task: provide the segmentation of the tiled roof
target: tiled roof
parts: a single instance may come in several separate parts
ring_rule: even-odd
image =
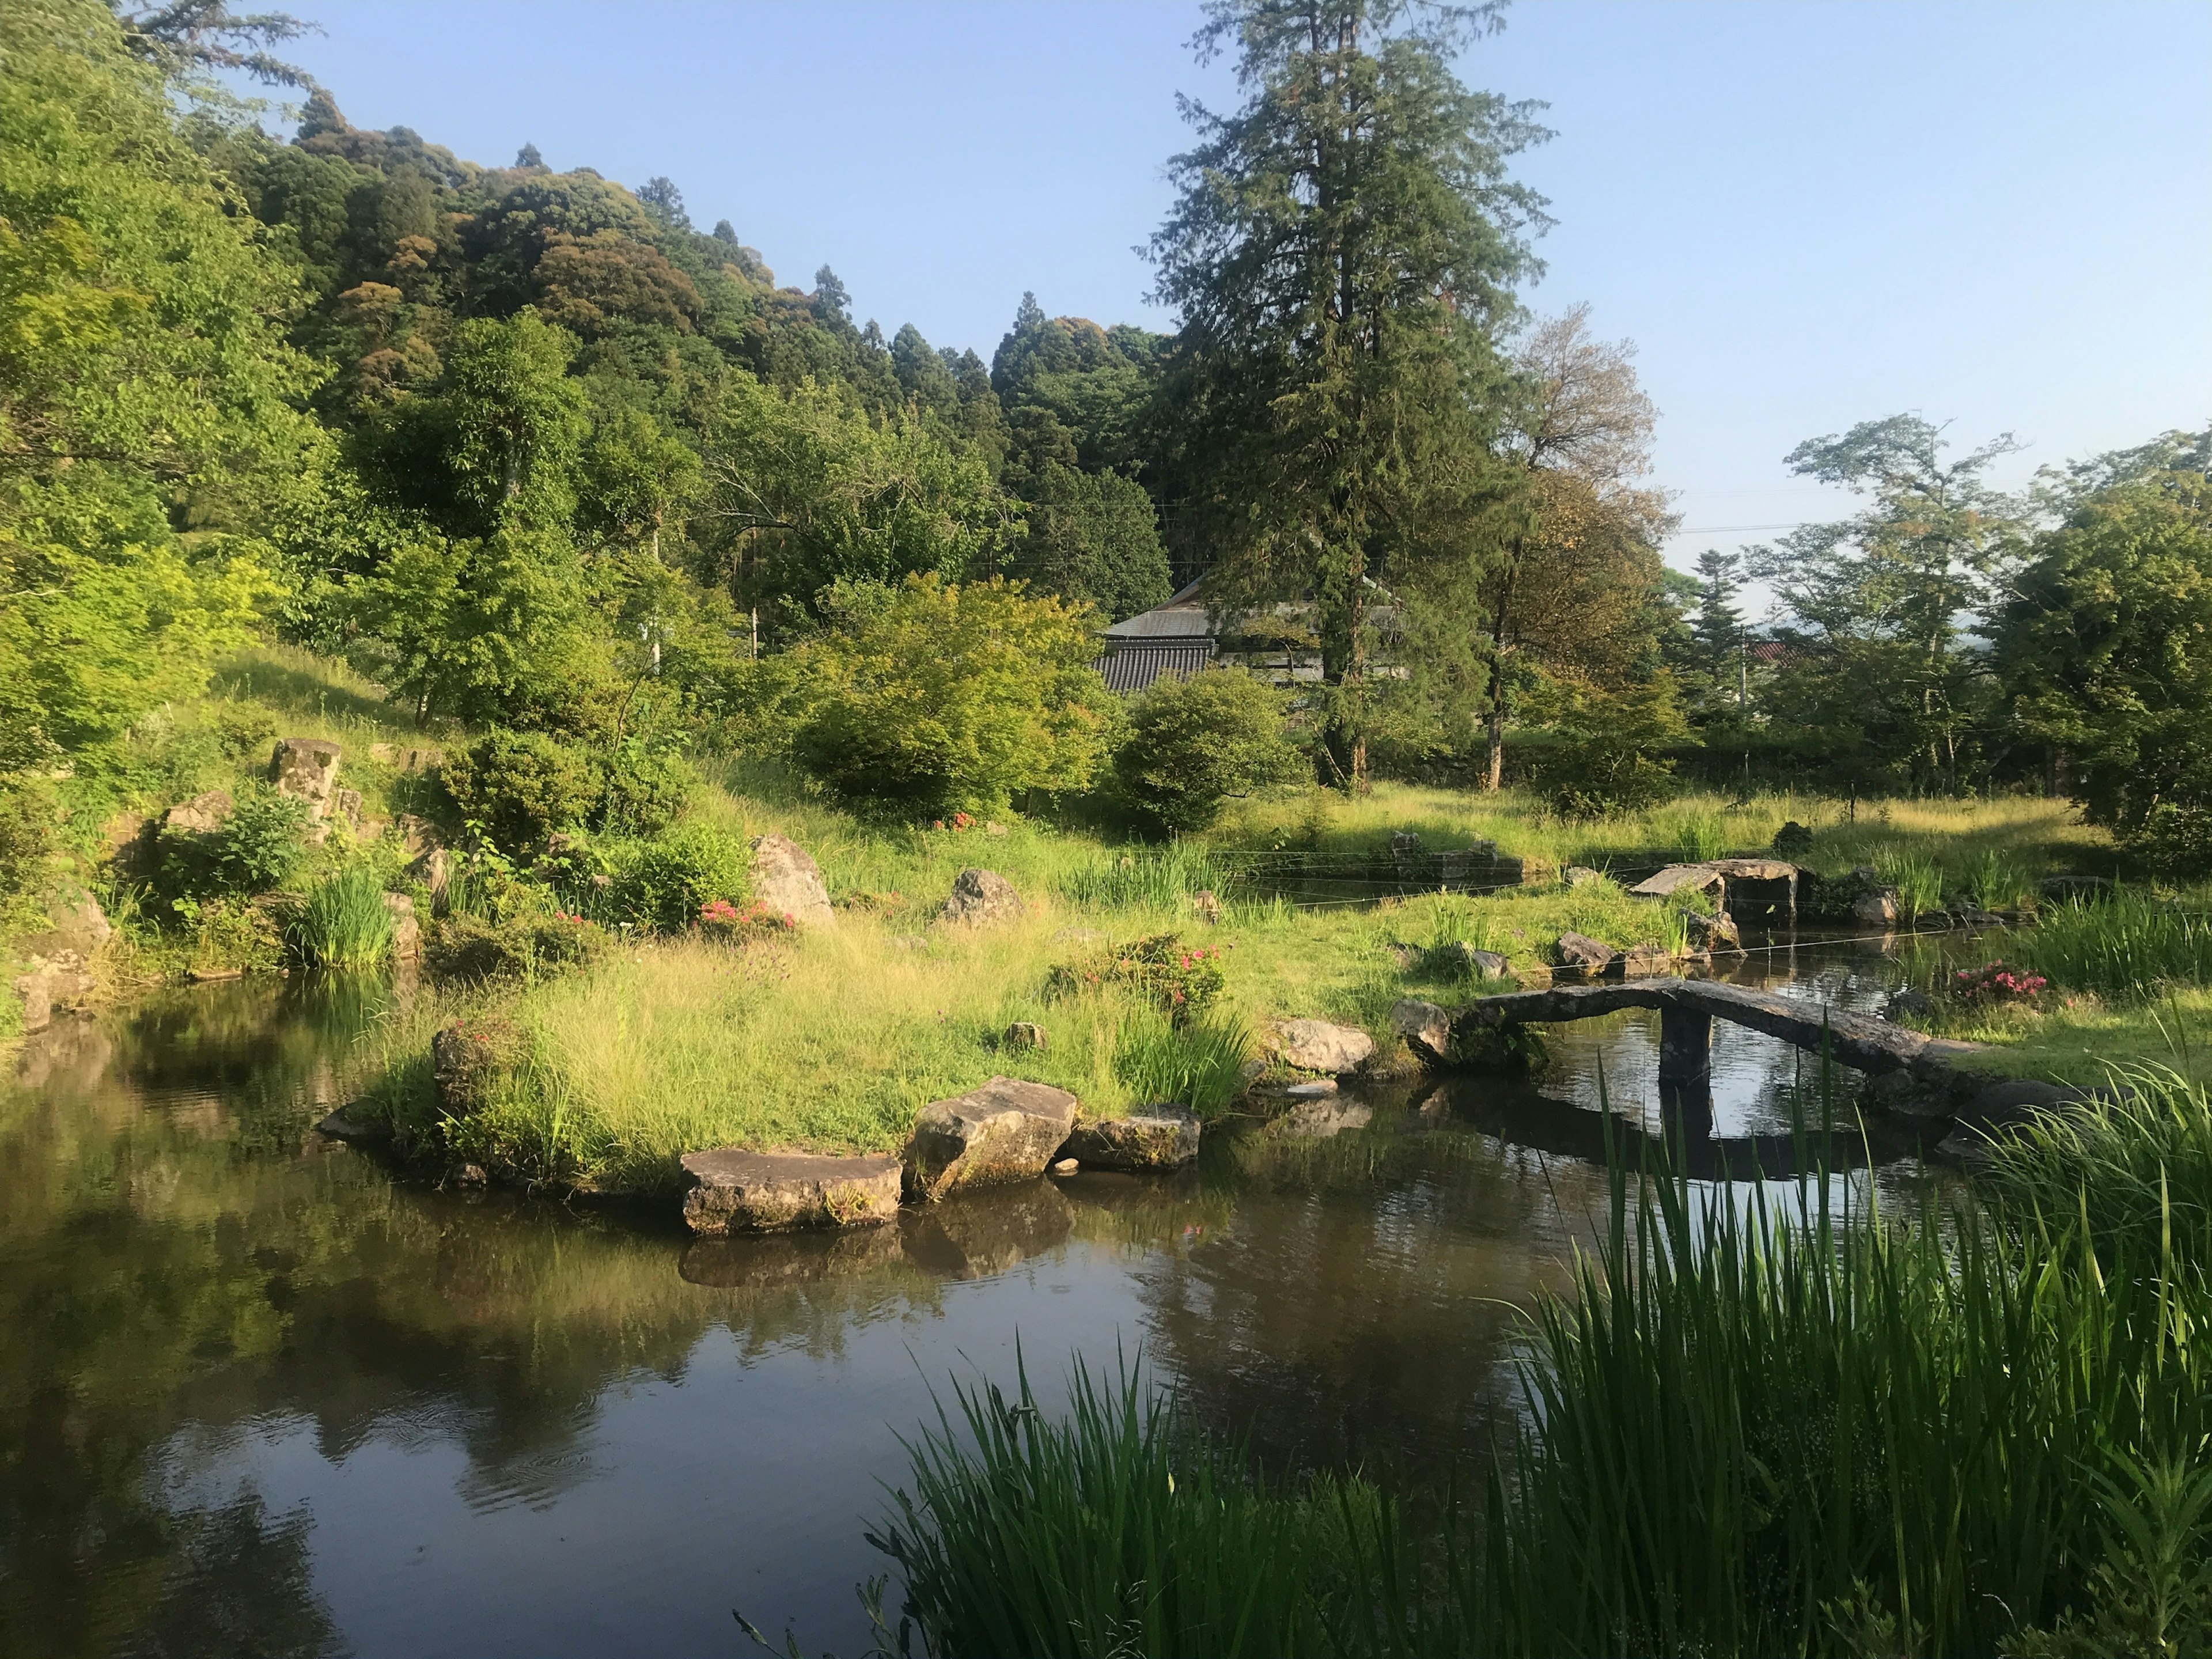
[[[1121,639],[1093,665],[1111,690],[1132,694],[1143,691],[1164,675],[1188,676],[1204,669],[1214,659],[1216,646],[1212,638],[1193,639]]]

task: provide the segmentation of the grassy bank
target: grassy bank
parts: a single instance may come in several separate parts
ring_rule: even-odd
[[[2044,908],[2036,926],[2016,933],[1984,935],[1984,971],[2000,963],[2019,982],[2044,981],[2033,994],[2008,994],[1974,986],[1974,971],[1930,951],[1908,960],[1907,969],[1932,998],[1932,1007],[1911,1017],[1915,1024],[1938,1034],[1989,1045],[1988,1054],[1966,1059],[1970,1066],[2084,1085],[2104,1084],[2114,1068],[2154,1062],[2198,1082],[2212,1079],[2212,894],[2198,891],[2167,899],[2142,890],[2128,889]]]
[[[1137,1379],[1077,1391],[1068,1423],[1041,1419],[1027,1393],[973,1392],[914,1446],[911,1480],[876,1534],[901,1571],[906,1610],[941,1651],[1430,1654],[2191,1654],[2212,1638],[2212,1390],[2203,1322],[2212,1316],[2212,1226],[2203,1204],[2212,1168],[2212,1105],[2203,1091],[2145,1074],[2136,1113],[2052,1127],[2002,1155],[1981,1200],[1905,1218],[1828,1211],[1814,1182],[1765,1209],[1617,1176],[1613,1229],[1583,1265],[1575,1295],[1540,1303],[1524,1369],[1530,1425],[1484,1490],[1437,1525],[1414,1522],[1401,1501],[1334,1480],[1285,1486],[1254,1474],[1235,1448],[1204,1439]]]

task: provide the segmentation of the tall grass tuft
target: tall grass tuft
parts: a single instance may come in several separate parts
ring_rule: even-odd
[[[1141,1008],[1127,1013],[1116,1036],[1113,1062],[1114,1073],[1135,1103],[1182,1103],[1201,1118],[1214,1116],[1227,1108],[1244,1090],[1243,1067],[1253,1047],[1250,1030],[1239,1018],[1218,1013],[1177,1026],[1166,1015]]]
[[[1110,909],[1147,908],[1186,912],[1194,894],[1206,890],[1225,900],[1235,874],[1232,866],[1200,845],[1179,842],[1164,848],[1132,849],[1118,854],[1103,854],[1057,874],[1054,884],[1062,896],[1077,905]]]
[[[956,1389],[958,1423],[939,1405],[938,1426],[908,1443],[912,1489],[894,1492],[890,1513],[869,1540],[896,1561],[906,1586],[906,1615],[920,1624],[933,1653],[1041,1656],[1304,1656],[1333,1651],[1311,1587],[1332,1571],[1342,1516],[1373,1501],[1364,1487],[1290,1498],[1268,1492],[1247,1475],[1238,1450],[1206,1438],[1129,1368],[1103,1386],[1078,1362],[1065,1421],[1045,1418],[1021,1369],[1013,1400],[993,1386]]]
[[[287,931],[294,951],[308,963],[335,969],[356,969],[380,965],[391,957],[395,936],[394,917],[386,905],[384,884],[372,867],[356,862],[319,881],[295,911]]]
[[[2039,890],[2035,880],[2021,865],[1996,848],[1985,849],[1967,862],[1965,873],[1965,890],[1975,905],[1991,912],[2033,908]]]
[[[1873,863],[1881,881],[1895,889],[1899,910],[1907,919],[1942,909],[1944,882],[1941,867],[1932,857],[1886,847],[1877,852]]]
[[[2024,931],[2006,952],[2008,963],[2030,969],[2064,988],[2121,994],[2148,991],[2163,983],[2212,984],[2212,915],[2180,910],[2137,890],[2123,889],[2046,908],[2034,929]]]
[[[1984,1180],[2001,1202],[2019,1213],[2079,1213],[2103,1247],[2123,1242],[2137,1253],[2156,1254],[2165,1234],[2178,1237],[2201,1260],[2212,1261],[2212,1091],[2164,1066],[2116,1067],[2112,1084],[2089,1102],[2060,1115],[2046,1116],[1992,1142]]]
[[[1670,839],[1686,862],[1707,861],[1723,857],[1728,850],[1729,838],[1725,819],[1717,812],[1683,816],[1671,825]]]

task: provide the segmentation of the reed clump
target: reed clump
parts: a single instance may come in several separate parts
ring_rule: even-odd
[[[386,903],[384,883],[375,870],[363,862],[345,866],[313,886],[289,919],[286,935],[293,951],[307,963],[332,969],[349,970],[380,966],[392,956],[396,930],[394,916]]]
[[[2019,1154],[1987,1200],[1891,1218],[1817,1174],[1753,1201],[1614,1164],[1610,1225],[1578,1265],[1575,1293],[1539,1301],[1523,1371],[1525,1425],[1476,1498],[1419,1527],[1396,1498],[1328,1480],[1267,1486],[1218,1443],[1192,1448],[1172,1409],[1127,1376],[1103,1399],[1079,1375],[1072,1422],[1043,1424],[1030,1396],[964,1395],[966,1436],[945,1425],[915,1446],[914,1484],[878,1535],[905,1577],[908,1609],[939,1650],[1050,1653],[1309,1651],[1358,1654],[2185,1654],[2212,1639],[2212,1355],[2202,1336],[2212,1315],[2212,1231],[2195,1199],[2212,1164],[2202,1097],[2145,1077],[2138,1115],[2116,1115],[2069,1139],[2054,1131]]]
[[[2110,994],[2154,994],[2161,985],[2212,985],[2212,914],[2178,905],[2137,889],[2122,889],[2045,908],[2036,927],[2008,943],[2007,961],[2046,977],[2056,987]]]

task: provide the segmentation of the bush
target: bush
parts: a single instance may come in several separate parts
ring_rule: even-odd
[[[1553,722],[1552,742],[1531,754],[1526,763],[1531,781],[1557,812],[1570,817],[1593,818],[1646,811],[1672,798],[1676,787],[1674,761],[1663,751],[1689,736],[1671,678],[1662,673],[1649,684],[1613,694],[1588,690],[1578,693]]]
[[[42,861],[51,848],[55,806],[51,789],[40,780],[19,777],[0,780],[0,902],[38,886]]]
[[[227,702],[218,707],[212,721],[219,742],[225,754],[234,759],[244,759],[275,738],[278,724],[268,709],[252,702]]]
[[[1212,824],[1224,800],[1297,781],[1308,774],[1307,764],[1284,730],[1284,696],[1267,682],[1239,668],[1214,667],[1187,678],[1161,678],[1136,701],[1130,710],[1127,735],[1113,758],[1115,792],[1136,811],[1171,831],[1195,831]]]
[[[833,610],[838,627],[806,649],[817,699],[793,737],[794,757],[812,776],[848,803],[892,809],[917,818],[1004,811],[1017,791],[1081,788],[1093,776],[1112,716],[1111,696],[1089,665],[1098,648],[1090,614],[998,580],[962,586],[927,575],[912,577],[900,588],[862,587],[844,590]]]
[[[625,743],[606,772],[605,791],[596,815],[599,826],[609,832],[639,836],[658,836],[673,823],[696,792],[698,775],[679,754]]]
[[[1105,950],[1073,963],[1054,967],[1048,979],[1047,994],[1059,996],[1108,985],[1133,989],[1182,1024],[1193,1018],[1218,996],[1225,983],[1218,947],[1189,945],[1172,933],[1151,936],[1118,948]]]
[[[540,732],[490,732],[464,750],[447,758],[441,770],[443,784],[461,817],[501,848],[511,853],[543,847],[556,830],[583,823],[606,793],[604,775],[591,758]]]
[[[583,967],[597,957],[606,945],[605,931],[578,915],[557,912],[520,915],[496,922],[468,914],[454,914],[434,925],[425,940],[425,966],[434,978],[465,982],[495,978],[526,978],[542,971]]]
[[[206,858],[215,885],[234,893],[258,893],[280,886],[297,872],[306,857],[304,836],[310,816],[304,799],[264,785],[247,790],[239,797],[228,820],[201,845],[185,853],[186,859]]]
[[[635,843],[618,857],[607,897],[616,918],[646,929],[672,933],[685,931],[717,900],[742,909],[750,897],[750,854],[744,843],[707,824],[693,823],[655,841]]]

